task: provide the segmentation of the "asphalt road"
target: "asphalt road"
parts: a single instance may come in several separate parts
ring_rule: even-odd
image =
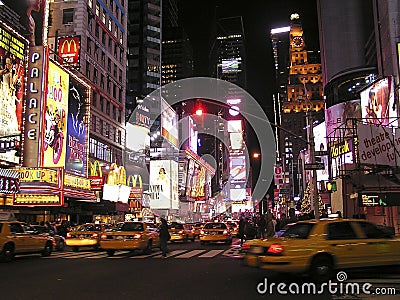
[[[323,295],[280,295],[276,290],[271,294],[258,292],[256,287],[267,280],[269,285],[282,282],[287,284],[294,283],[301,284],[309,281],[307,277],[269,273],[244,266],[238,247],[220,244],[203,245],[197,242],[169,244],[170,253],[168,259],[162,259],[157,248],[151,255],[123,251],[117,252],[114,257],[107,257],[105,252],[82,248],[78,253],[69,250],[54,253],[49,257],[43,258],[39,255],[28,255],[20,256],[10,263],[0,264],[0,299],[33,299],[48,300],[46,299],[86,299],[112,299],[260,299],[324,299],[349,299],[348,295],[330,296],[328,292]],[[367,282],[370,278],[374,285],[395,286],[399,295],[400,279],[399,269],[388,268],[349,272],[349,281]],[[379,298],[352,295],[357,299],[362,298]]]

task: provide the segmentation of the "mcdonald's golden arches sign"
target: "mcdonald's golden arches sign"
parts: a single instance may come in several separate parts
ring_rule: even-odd
[[[91,162],[89,162],[89,174],[88,178],[90,179],[91,190],[98,191],[102,190],[104,182],[103,174],[102,173],[102,169],[99,161],[95,160],[97,161]]]
[[[58,49],[57,53],[59,57],[59,63],[62,65],[67,65],[77,67],[81,66],[80,65],[80,36],[67,36],[65,37],[60,37],[59,36],[57,45],[58,45],[57,49]]]

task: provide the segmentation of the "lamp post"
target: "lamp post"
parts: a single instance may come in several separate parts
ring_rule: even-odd
[[[315,144],[313,132],[313,119],[311,111],[307,108],[306,115],[307,137],[309,153],[310,157],[310,162],[311,164],[315,164]],[[312,172],[311,185],[310,183],[311,193],[311,200],[310,198],[311,206],[312,207],[314,203],[314,215],[316,220],[319,220],[319,203],[318,199],[317,180],[317,176],[316,169],[313,169]]]

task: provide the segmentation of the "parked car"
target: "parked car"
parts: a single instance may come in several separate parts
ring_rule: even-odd
[[[232,242],[232,236],[226,224],[221,222],[208,222],[210,223],[206,223],[200,233],[200,243],[203,244],[211,242],[224,242],[227,244],[231,244]]]
[[[16,254],[35,253],[41,253],[42,256],[50,256],[53,248],[52,238],[41,234],[33,228],[26,224],[16,221],[0,221],[0,262],[8,262],[12,260]]]
[[[100,248],[106,251],[109,256],[113,256],[116,250],[142,250],[146,253],[151,253],[153,248],[161,247],[157,228],[144,222],[124,222],[119,224],[114,228],[101,234]]]
[[[55,233],[55,232],[46,226],[40,225],[32,225],[30,226],[39,232],[39,233],[44,235],[49,236],[53,239],[53,249],[57,250],[58,251],[63,251],[65,248],[65,239],[63,236],[56,234]]]
[[[72,228],[71,231],[67,233],[66,242],[66,246],[72,247],[73,251],[79,251],[79,247],[91,247],[97,250],[100,248],[100,236],[106,229],[112,227],[107,224],[99,224],[87,223],[89,224],[80,225]]]
[[[249,248],[245,257],[245,265],[281,272],[308,273],[318,281],[326,281],[332,277],[335,269],[342,269],[360,267],[368,267],[398,264],[400,255],[400,238],[395,238],[392,234],[365,220],[353,219],[326,219],[318,221],[314,220],[300,221],[289,226],[281,236],[269,239],[248,241]]]

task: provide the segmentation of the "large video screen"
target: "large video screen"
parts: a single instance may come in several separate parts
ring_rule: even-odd
[[[15,163],[19,163],[19,158],[15,155],[16,151],[14,147],[16,143],[21,143],[20,138],[22,127],[22,118],[25,84],[25,65],[26,45],[24,39],[13,33],[13,31],[4,25],[0,24],[0,77],[1,81],[0,94],[1,99],[0,104],[0,116],[1,120],[0,125],[0,151],[0,159]]]

